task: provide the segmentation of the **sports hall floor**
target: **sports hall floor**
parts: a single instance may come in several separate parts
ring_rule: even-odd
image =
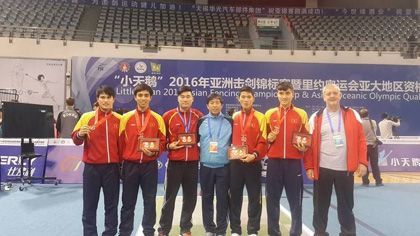
[[[82,189],[80,184],[73,185],[65,184],[57,186],[46,184],[35,184],[27,190],[22,192],[18,190],[19,184],[14,184],[10,191],[0,191],[0,235],[15,236],[77,236],[82,235],[81,215],[82,205]],[[362,236],[379,235],[399,236],[414,235],[420,235],[420,173],[389,172],[382,174],[385,186],[376,188],[372,183],[370,187],[360,187],[361,179],[356,178],[355,189],[355,204],[354,213],[356,218],[357,234]],[[311,235],[313,229],[311,224],[312,220],[312,185],[305,185],[303,204],[303,211],[304,235]],[[336,209],[336,200],[333,194],[330,212],[328,230],[331,236],[339,235],[339,227]],[[203,236],[204,232],[201,221],[201,202],[199,198],[193,221],[194,225],[193,235]],[[287,236],[290,225],[287,200],[284,196],[280,202],[284,207],[281,217],[282,233]],[[140,226],[142,211],[142,204],[141,195],[139,195],[135,218],[135,230],[132,234],[138,236],[142,235]],[[100,234],[103,229],[103,204],[100,202],[98,212],[98,230]],[[259,236],[267,236],[266,213],[264,208]],[[161,184],[158,189],[157,208],[158,219],[163,199],[163,188]],[[180,229],[176,225],[179,221],[179,213],[175,213],[174,225],[171,235],[178,235]],[[243,208],[243,231],[245,231],[246,208]],[[175,211],[179,212],[182,200],[180,195]],[[246,195],[243,203],[247,203]]]

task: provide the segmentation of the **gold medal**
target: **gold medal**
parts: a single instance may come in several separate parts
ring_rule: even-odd
[[[280,130],[280,127],[279,126],[275,126],[273,131],[276,135],[279,134]]]

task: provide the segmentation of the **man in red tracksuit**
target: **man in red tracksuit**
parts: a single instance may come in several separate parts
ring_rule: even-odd
[[[238,100],[241,106],[241,111],[234,113],[233,118],[233,123],[232,146],[247,146],[248,152],[243,158],[230,161],[230,191],[231,195],[230,204],[230,225],[233,235],[242,235],[241,222],[241,214],[244,184],[246,185],[248,196],[248,214],[247,235],[257,235],[260,228],[260,223],[262,208],[262,193],[261,170],[262,172],[261,160],[265,155],[267,151],[266,126],[266,119],[263,113],[254,110],[253,105],[255,100],[253,88],[244,85],[239,91]]]
[[[351,236],[356,234],[355,218],[352,211],[354,204],[353,194],[354,190],[354,171],[360,178],[366,174],[368,165],[367,156],[367,149],[362,121],[358,113],[353,109],[340,106],[341,94],[339,87],[334,84],[328,84],[323,89],[323,98],[326,104],[326,108],[322,109],[311,116],[309,123],[309,130],[313,135],[313,146],[305,153],[304,164],[308,178],[314,181],[314,186],[313,201],[314,207],[313,224],[316,236],[325,236],[330,234],[326,233],[328,217],[328,212],[330,204],[333,185],[335,190],[337,198],[337,210],[341,231],[340,235]]]
[[[268,236],[281,236],[280,226],[279,228],[280,200],[284,187],[285,189],[287,198],[290,206],[292,222],[289,235],[294,236],[301,235],[302,231],[302,207],[303,189],[302,166],[301,164],[302,154],[307,149],[301,142],[296,145],[292,144],[293,132],[308,133],[308,119],[305,111],[294,106],[292,102],[294,95],[293,85],[289,82],[281,82],[277,87],[277,96],[280,104],[279,107],[271,109],[266,112],[269,149],[267,154],[268,158],[266,192],[268,227]]]
[[[192,215],[196,206],[197,196],[198,168],[199,154],[199,150],[196,143],[185,145],[181,145],[177,134],[182,134],[195,135],[197,131],[197,126],[199,118],[203,116],[201,112],[195,109],[191,108],[194,99],[192,93],[191,88],[187,86],[179,87],[178,94],[178,98],[179,106],[167,112],[163,115],[167,133],[167,147],[169,161],[167,166],[165,188],[165,196],[161,214],[159,232],[160,236],[165,236],[169,235],[172,225],[175,202],[179,188],[182,184],[183,194],[183,202],[180,223],[180,235],[191,235],[192,221]]]
[[[119,166],[120,161],[119,154],[118,143],[120,119],[120,115],[112,111],[112,107],[115,100],[115,91],[109,86],[103,85],[98,88],[96,92],[97,101],[100,107],[95,111],[85,113],[77,123],[72,134],[73,141],[76,145],[80,145],[84,144],[83,161],[85,164],[83,174],[83,214],[82,219],[84,236],[97,236],[96,215],[101,187],[103,190],[105,209],[105,230],[101,235],[114,236],[117,232],[118,222],[119,182],[120,177]]]
[[[134,98],[137,103],[136,109],[124,114],[121,120],[120,129],[119,129],[123,163],[122,164],[122,172],[123,188],[122,199],[121,220],[119,228],[119,235],[124,236],[130,236],[133,230],[134,212],[139,189],[141,187],[144,205],[142,225],[144,236],[153,236],[155,231],[154,227],[156,220],[156,199],[158,176],[158,168],[157,159],[161,154],[166,143],[166,133],[164,121],[160,115],[150,110],[149,104],[152,99],[153,91],[147,84],[140,84],[134,88]],[[142,140],[148,138],[159,139],[158,151],[149,150],[150,148],[139,146]]]

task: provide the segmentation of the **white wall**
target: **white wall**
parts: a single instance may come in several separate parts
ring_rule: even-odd
[[[345,64],[383,64],[406,65],[420,65],[420,59],[403,59],[398,52],[383,52],[380,57],[377,52],[360,52],[360,56],[356,56],[356,52],[339,52],[336,57],[332,51],[317,51],[315,55],[310,51],[295,51],[293,56],[289,50],[274,50],[271,55],[268,50],[261,50],[251,49],[249,55],[247,49],[230,49],[227,54],[225,49],[209,48],[206,53],[202,48],[184,48],[183,53],[180,47],[164,47],[157,53],[143,53],[139,46],[127,45],[120,45],[116,49],[115,44],[107,43],[94,43],[92,48],[88,42],[68,41],[67,46],[63,46],[63,41],[53,40],[41,40],[40,44],[36,44],[36,39],[27,39],[17,38],[13,39],[13,43],[9,43],[9,38],[4,37],[0,37],[0,57],[50,58],[53,59],[68,59],[68,70],[71,70],[71,56],[102,57],[161,59],[192,60],[215,60],[238,61],[259,61],[282,62],[332,63]],[[66,96],[70,95],[70,87],[67,87]],[[8,79],[3,77],[0,74],[0,79]]]

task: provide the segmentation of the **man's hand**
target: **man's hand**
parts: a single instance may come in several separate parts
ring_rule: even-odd
[[[156,152],[151,151],[145,148],[142,148],[141,151],[147,156],[152,157],[150,156],[155,156],[156,154]]]
[[[83,137],[87,134],[88,134],[92,131],[92,127],[87,125],[83,125],[80,129],[78,133],[79,137]]]
[[[314,170],[312,169],[308,169],[307,171],[306,169],[306,174],[308,179],[310,180],[314,180]]]
[[[276,132],[275,134],[272,130],[268,135],[267,140],[269,140],[267,141],[271,143],[275,141],[276,137]]]
[[[180,142],[178,139],[178,141],[170,143],[168,147],[169,147],[169,150],[176,150],[184,147],[182,146],[178,146],[179,141]]]
[[[302,152],[306,152],[308,148],[302,143],[300,142],[298,142],[296,146],[294,143],[294,147],[300,151]]]
[[[241,159],[243,163],[244,162],[248,162],[247,163],[252,161],[256,158],[255,155],[251,154],[247,154],[246,156],[245,154],[245,157]]]
[[[367,167],[364,165],[363,164],[359,164],[357,169],[356,172],[356,173],[358,177],[364,177],[362,176],[366,175],[367,171]]]

